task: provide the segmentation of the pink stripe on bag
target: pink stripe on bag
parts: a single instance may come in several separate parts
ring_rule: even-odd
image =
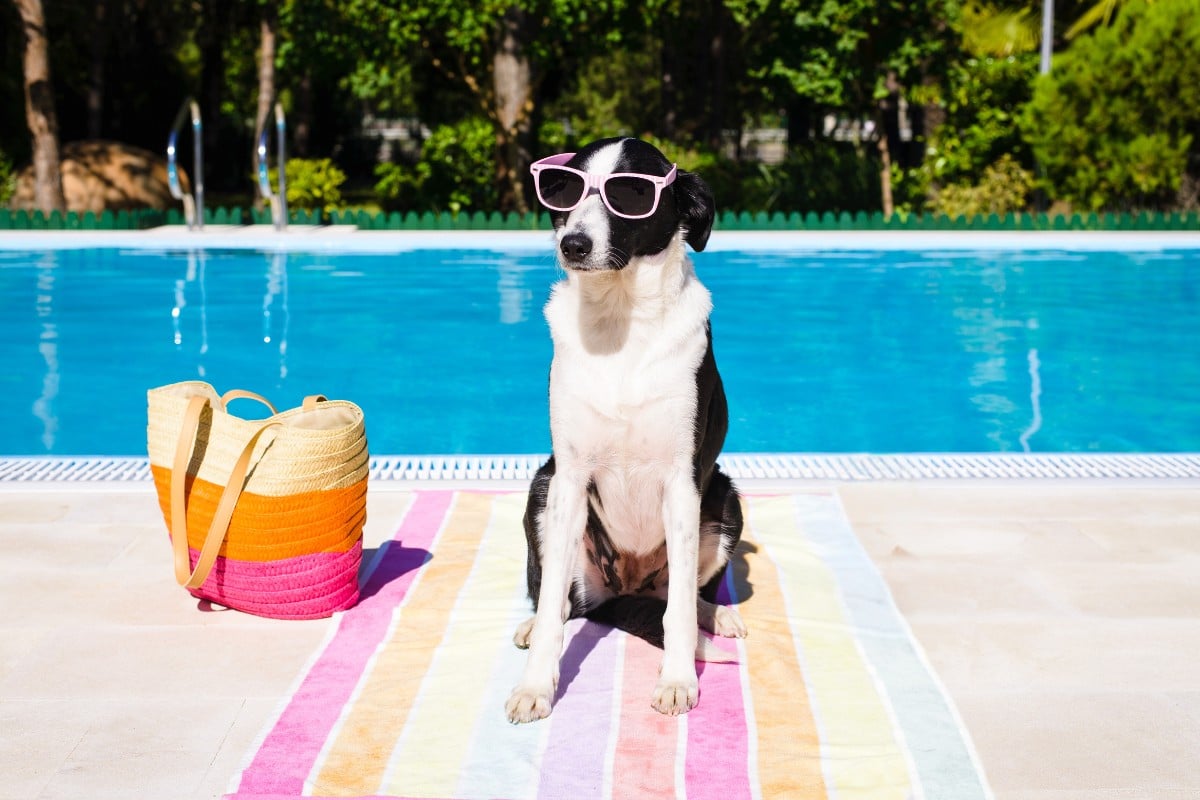
[[[245,561],[218,557],[209,576],[199,588],[191,592],[194,596],[250,613],[279,619],[319,619],[352,607],[358,599],[359,593],[356,576],[361,560],[362,545],[359,540],[348,551],[312,554],[267,562]],[[200,555],[198,550],[189,548],[193,561]]]

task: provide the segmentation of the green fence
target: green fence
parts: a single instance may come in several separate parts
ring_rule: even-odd
[[[1200,231],[1200,216],[1197,212],[1048,215],[1044,214],[1010,214],[952,218],[942,215],[920,214],[884,216],[878,212],[803,213],[727,212],[720,214],[715,228],[730,231],[778,231],[953,230],[1027,231],[1109,230],[1120,231],[1157,230]],[[391,213],[341,210],[326,214],[316,211],[293,210],[289,215],[290,225],[352,225],[363,230],[547,230],[553,226],[545,213],[511,214],[477,212],[457,214],[426,212]],[[149,209],[96,213],[21,211],[0,209],[0,230],[137,230],[166,225],[184,225],[183,215],[176,209],[165,211]],[[270,224],[270,212],[233,208],[205,209],[205,225]]]

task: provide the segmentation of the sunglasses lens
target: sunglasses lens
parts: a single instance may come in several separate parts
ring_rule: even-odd
[[[537,189],[542,202],[549,208],[559,210],[566,210],[575,206],[582,198],[585,187],[584,179],[575,173],[562,169],[548,167],[541,170],[537,178]]]
[[[609,179],[604,185],[605,196],[613,209],[620,214],[633,217],[648,216],[655,209],[657,196],[654,183],[647,179],[630,176],[621,176]]]

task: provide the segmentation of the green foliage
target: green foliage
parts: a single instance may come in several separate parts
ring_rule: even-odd
[[[1024,168],[1008,154],[1004,154],[996,162],[985,169],[981,181],[977,184],[953,184],[945,187],[937,194],[932,203],[933,210],[952,218],[963,216],[970,218],[976,215],[1003,214],[1022,211],[1028,206],[1028,197],[1034,186],[1033,174]]]
[[[897,191],[905,208],[911,211],[933,206],[932,198],[944,187],[980,185],[985,179],[985,171],[1006,154],[1023,163],[1030,163],[1028,148],[1017,127],[1017,119],[1032,93],[1032,84],[1037,74],[1038,58],[1035,54],[1001,58],[969,58],[952,66],[949,70],[942,105],[946,120],[927,139],[925,157],[919,166],[897,175]]]
[[[495,166],[495,134],[492,126],[485,118],[469,117],[454,124],[436,127],[423,144],[419,161],[413,166],[398,164],[382,164],[377,167],[375,191],[381,206],[390,211],[425,210],[447,210],[456,214],[466,210],[491,210],[496,207]]]
[[[850,211],[873,210],[879,208],[879,189],[878,168],[874,161],[862,158],[851,143],[818,140],[805,142],[793,147],[782,164],[772,165],[726,158],[703,148],[678,144],[649,137],[650,141],[682,169],[698,173],[712,188],[718,208],[724,210],[785,211]]]
[[[583,141],[619,135],[640,135],[655,129],[660,115],[660,69],[656,52],[640,50],[618,50],[590,59],[576,75],[568,89],[546,109],[545,115],[549,122],[544,124],[572,131]],[[558,129],[550,128],[543,135],[558,139]]]
[[[1070,40],[1098,25],[1108,25],[1114,13],[1123,0],[1098,0],[1075,21],[1065,33],[1065,39]]]
[[[417,32],[392,3],[375,0],[348,0],[334,4],[324,0],[284,0],[278,7],[280,28],[284,33],[277,50],[277,64],[283,73],[297,75],[312,71],[338,88],[341,93],[382,114],[407,115],[417,112],[414,91],[419,84],[414,75],[414,67],[422,62],[414,45],[418,42]]]
[[[1033,52],[1039,47],[1041,32],[1040,7],[1029,5],[1018,8],[1006,8],[977,0],[971,0],[961,7],[961,30],[964,48],[974,56],[1006,57],[1016,54]]]
[[[17,172],[12,162],[3,151],[0,151],[0,207],[4,207],[15,192],[16,184]]]
[[[327,213],[339,208],[342,203],[341,187],[346,180],[346,174],[327,159],[288,159],[285,168],[287,203],[290,208],[320,210]],[[271,179],[273,183],[277,181],[277,170],[271,169]]]
[[[841,0],[837,2],[815,2],[811,0],[781,0],[778,4],[752,0],[724,0],[736,20],[747,29],[752,50],[750,72],[772,91],[784,88],[818,104],[846,109],[854,113],[869,113],[884,92],[883,83],[889,71],[904,85],[919,85],[924,74],[940,62],[951,43],[957,6],[953,0]]]
[[[1021,202],[1035,147],[1051,198],[1083,209],[1194,205],[1200,178],[1200,68],[1197,0],[1070,0],[1059,7],[1062,28],[1086,9],[1085,22],[1119,9],[1111,21],[1057,56],[1055,71],[1031,104],[1039,6],[1015,0],[723,0],[712,3],[612,0],[254,0],[244,3],[183,0],[107,3],[66,0],[45,5],[62,142],[88,138],[88,92],[103,86],[99,136],[159,150],[180,99],[192,94],[203,104],[209,194],[240,202],[247,198],[263,9],[277,13],[276,81],[296,155],[338,153],[338,168],[311,162],[290,179],[293,206],[331,209],[346,184],[375,189],[388,209],[478,211],[520,207],[525,157],[575,148],[596,137],[618,134],[649,136],[684,167],[701,173],[713,187],[722,210],[866,210],[878,208],[878,156],[874,148],[804,137],[827,113],[852,122],[878,115],[881,97],[899,88],[911,109],[936,103],[945,111],[945,124],[927,134],[924,164],[894,176],[900,208],[912,211],[1012,206]],[[29,158],[20,60],[21,34],[13,6],[0,0],[0,151],[0,198],[11,191],[12,162]],[[360,125],[366,119],[416,118],[434,131],[417,161],[376,167],[378,140]],[[769,165],[734,159],[729,143],[742,129],[786,116],[797,135],[783,164]],[[509,29],[530,71],[515,123],[497,106],[496,56]]]
[[[1056,57],[1052,74],[1037,81],[1034,97],[1021,118],[1021,128],[1045,174],[1043,184],[1053,198],[1092,210],[1171,206],[1191,162],[1194,171],[1200,154],[1193,133],[1200,129],[1200,6],[1193,0],[1159,0],[1153,3],[1125,3],[1115,23],[1076,39],[1068,50]]]

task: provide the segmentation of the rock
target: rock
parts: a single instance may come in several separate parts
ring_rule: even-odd
[[[110,141],[90,140],[70,143],[61,148],[61,167],[67,210],[77,212],[148,208],[167,209],[181,203],[171,196],[168,183],[166,157],[138,147]],[[31,165],[20,172],[17,179],[16,190],[10,202],[12,209],[32,209],[34,205],[34,185],[33,170]],[[190,191],[190,182],[184,170],[179,167],[180,182],[185,192]]]

